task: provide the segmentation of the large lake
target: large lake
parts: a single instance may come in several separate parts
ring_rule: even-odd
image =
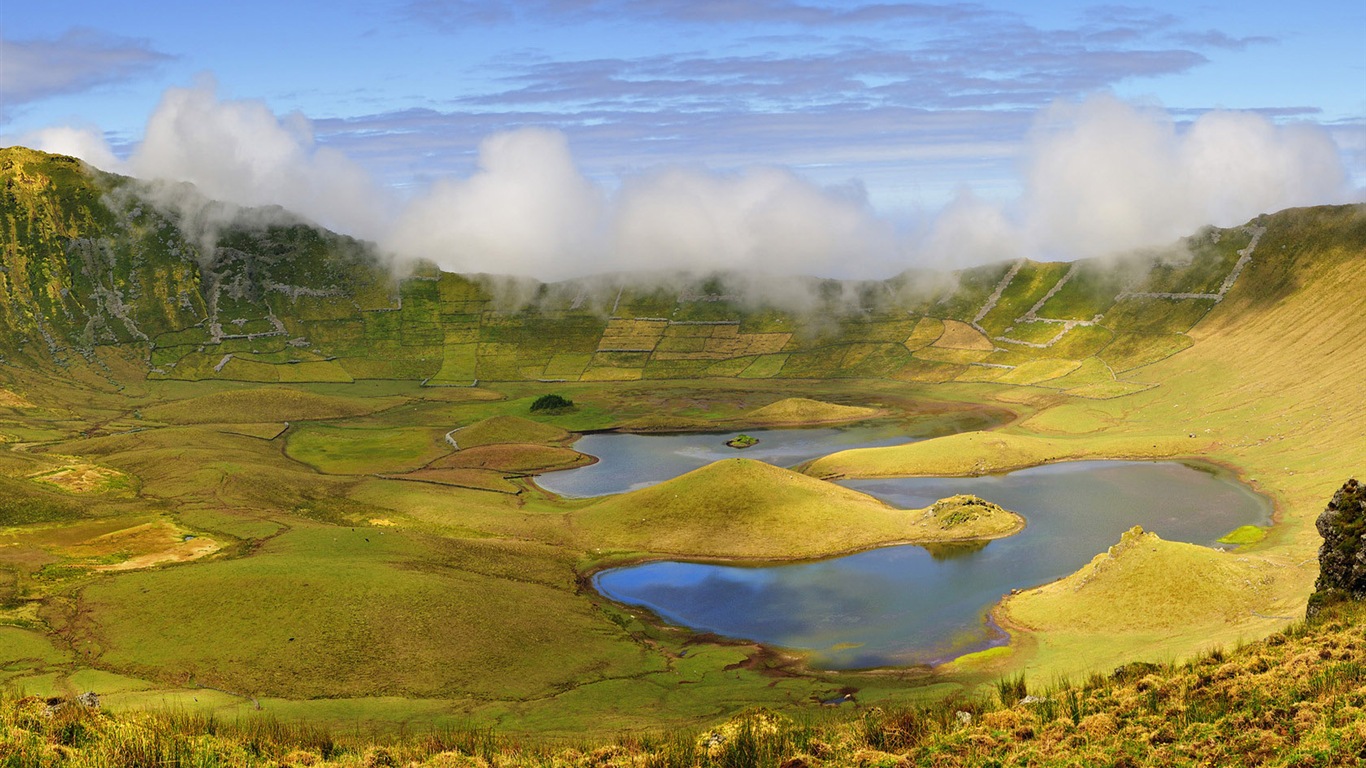
[[[666,561],[604,571],[594,576],[595,588],[617,602],[647,608],[668,621],[699,630],[811,652],[813,663],[829,668],[857,668],[934,662],[1003,642],[1006,636],[988,623],[986,612],[1004,593],[1064,577],[1119,540],[1121,533],[1136,524],[1167,539],[1208,545],[1240,525],[1270,523],[1270,502],[1222,472],[1171,462],[1087,461],[1043,466],[1002,475],[967,478],[909,478],[842,482],[900,507],[916,508],[953,494],[971,493],[1021,513],[1029,522],[1023,533],[979,547],[889,547],[823,561],[760,567],[729,566]],[[630,451],[631,458],[650,464],[660,455]],[[705,446],[718,439],[715,435],[682,435]],[[656,441],[661,437],[598,435]],[[664,478],[681,473],[654,467]],[[606,459],[596,467],[613,468]]]

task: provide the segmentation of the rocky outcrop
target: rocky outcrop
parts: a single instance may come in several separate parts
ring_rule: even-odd
[[[1326,606],[1336,602],[1366,599],[1366,532],[1366,489],[1354,478],[1348,480],[1335,494],[1316,522],[1317,529],[1324,540],[1319,552],[1320,574],[1316,582],[1316,589],[1308,604],[1307,615],[1313,617]]]

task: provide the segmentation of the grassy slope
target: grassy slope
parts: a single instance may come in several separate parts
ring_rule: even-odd
[[[572,449],[554,445],[543,445],[520,443],[495,443],[462,449],[452,454],[439,458],[428,465],[431,469],[448,468],[488,469],[509,473],[524,473],[569,468],[591,463],[592,459]]]
[[[1057,663],[1049,671],[1064,674],[1083,674],[1097,668],[1108,668],[1133,660],[1132,643],[1142,644],[1145,660],[1154,661],[1184,656],[1193,640],[1191,628],[1198,628],[1197,642],[1207,646],[1232,642],[1259,629],[1268,633],[1282,626],[1284,619],[1259,613],[1268,606],[1276,580],[1276,566],[1265,559],[1240,556],[1190,544],[1163,541],[1154,534],[1134,529],[1108,550],[1071,575],[1043,587],[1007,597],[994,613],[1004,625],[1033,634],[1046,649],[1087,648],[1089,653],[1067,656],[1071,664]],[[1107,642],[1114,635],[1127,635],[1125,644]]]
[[[683,556],[733,558],[778,558],[815,557],[891,543],[997,537],[1016,532],[1023,525],[1019,517],[995,507],[992,514],[969,524],[946,527],[935,513],[919,510],[897,510],[869,496],[758,461],[737,458],[719,461],[655,486],[609,497],[571,515],[571,523],[586,548],[619,550]]]
[[[1201,442],[1184,436],[1150,435],[1047,436],[1018,432],[975,431],[941,437],[933,440],[883,448],[850,449],[825,456],[808,464],[803,471],[818,477],[860,478],[902,476],[962,476],[1001,472],[1052,462],[1092,458],[1137,459],[1182,455],[1200,450]]]
[[[443,430],[424,427],[370,428],[313,424],[306,424],[290,430],[285,452],[292,458],[328,474],[358,474],[403,472],[421,467],[453,450],[442,438]]]
[[[1366,406],[1358,395],[1366,363],[1356,351],[1366,330],[1366,297],[1352,288],[1366,261],[1366,212],[1359,208],[1293,210],[1271,217],[1257,254],[1225,301],[1192,334],[1197,344],[1178,356],[1134,372],[1137,380],[1163,383],[1162,387],[1096,407],[1118,423],[1111,431],[1131,432],[1156,428],[1195,435],[1203,455],[1239,468],[1243,476],[1278,503],[1278,523],[1267,538],[1245,551],[1273,565],[1276,579],[1258,613],[1271,616],[1299,615],[1317,572],[1314,556],[1320,541],[1313,524],[1324,502],[1346,477],[1360,473],[1366,461]],[[1239,628],[1210,619],[1207,639],[1193,637],[1189,647],[1265,634],[1275,624],[1249,614]],[[1085,643],[1044,636],[1040,663],[1072,664],[1090,652]],[[1048,415],[1050,425],[1064,428],[1069,414],[1063,409]]]

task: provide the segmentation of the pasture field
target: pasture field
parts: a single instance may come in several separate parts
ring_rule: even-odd
[[[576,451],[556,445],[546,445],[530,443],[491,443],[461,449],[431,462],[426,468],[435,469],[449,468],[486,469],[508,473],[526,473],[571,468],[591,463],[593,458]]]
[[[301,390],[274,388],[229,389],[145,408],[141,416],[145,419],[173,424],[251,423],[325,420],[374,412],[399,403],[398,399],[351,397],[320,394]]]
[[[286,435],[285,452],[289,457],[327,474],[367,474],[400,472],[421,467],[452,450],[444,441],[440,430],[418,427],[403,427],[386,429],[318,424],[305,424],[294,428]]]

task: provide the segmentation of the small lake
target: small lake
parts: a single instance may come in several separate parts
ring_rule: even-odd
[[[1004,643],[1005,635],[988,623],[986,611],[1011,589],[1035,586],[1069,574],[1118,541],[1122,532],[1137,524],[1169,540],[1214,545],[1217,538],[1244,524],[1269,524],[1271,503],[1227,474],[1173,462],[1086,461],[1048,465],[1001,475],[966,478],[911,478],[851,481],[841,483],[902,508],[920,508],[946,496],[969,492],[1022,514],[1029,522],[1024,532],[980,546],[890,547],[823,561],[760,567],[725,566],[677,562],[658,562],[600,572],[593,578],[597,590],[617,602],[648,608],[664,619],[691,628],[810,652],[817,666],[846,669],[937,662],[959,654]]]
[[[778,429],[749,429],[742,433],[760,440],[758,444],[744,449],[731,448],[724,443],[742,432],[651,435],[619,433],[587,434],[572,445],[574,449],[598,458],[599,462],[592,465],[539,475],[535,481],[540,487],[564,497],[588,497],[620,493],[653,485],[722,459],[740,457],[788,467],[841,450],[866,447],[879,447],[913,442],[916,438],[906,437],[905,427],[890,425],[880,427]]]

